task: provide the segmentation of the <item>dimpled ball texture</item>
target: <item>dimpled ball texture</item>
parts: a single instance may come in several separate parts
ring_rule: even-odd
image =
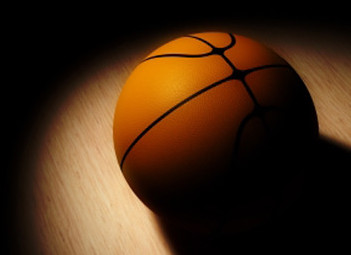
[[[142,202],[162,218],[166,218],[187,226],[198,228],[215,227],[224,219],[236,229],[247,229],[255,226],[271,216],[281,204],[287,189],[300,173],[299,162],[302,161],[301,153],[318,136],[318,127],[316,114],[312,100],[303,82],[291,66],[282,58],[270,49],[255,41],[240,35],[220,32],[207,32],[183,36],[167,43],[157,49],[141,61],[127,80],[120,94],[115,111],[113,132],[116,155],[125,179]]]

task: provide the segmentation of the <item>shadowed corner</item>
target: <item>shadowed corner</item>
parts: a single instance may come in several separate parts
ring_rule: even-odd
[[[244,231],[236,230],[227,222],[208,232],[198,232],[183,228],[180,224],[169,219],[157,217],[160,226],[166,238],[176,254],[227,254],[227,252],[248,251],[276,250],[281,252],[295,250],[306,250],[323,251],[327,249],[343,249],[347,243],[343,231],[347,215],[346,210],[347,194],[345,190],[348,185],[343,184],[347,179],[347,170],[351,165],[351,149],[343,146],[321,135],[308,150],[296,151],[293,157],[294,162],[285,163],[287,168],[298,168],[303,170],[303,178],[300,184],[300,193],[291,203],[282,210],[273,212],[264,222]]]

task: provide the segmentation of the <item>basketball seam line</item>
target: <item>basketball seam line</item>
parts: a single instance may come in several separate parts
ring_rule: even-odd
[[[256,109],[258,105],[256,100],[253,96],[252,91],[248,87],[244,79],[248,74],[256,71],[265,69],[270,68],[277,68],[281,67],[290,68],[290,65],[276,64],[266,65],[252,68],[245,70],[240,70],[235,67],[228,58],[224,57],[224,51],[231,48],[235,45],[235,37],[230,32],[229,34],[232,39],[231,43],[227,46],[223,48],[217,48],[208,42],[201,38],[189,35],[188,37],[194,38],[202,41],[214,49],[225,49],[222,54],[218,54],[232,67],[233,73],[227,77],[211,84],[196,92],[175,105],[165,112],[159,117],[146,127],[133,141],[129,146],[125,152],[122,158],[120,165],[121,170],[123,169],[123,165],[127,156],[132,149],[139,140],[152,128],[171,113],[180,107],[194,98],[215,87],[227,81],[232,80],[240,80],[243,84],[245,88],[254,102]],[[241,73],[240,77],[237,76],[236,71]],[[214,51],[212,50],[210,55],[215,55]],[[254,115],[254,111],[249,114],[249,116]],[[152,58],[152,57],[143,60],[145,61]],[[161,57],[165,55],[163,55],[156,55]],[[170,54],[164,54],[169,56]],[[176,56],[173,53],[172,56]],[[188,57],[189,55],[185,56]]]
[[[200,90],[188,97],[184,99],[165,112],[159,117],[155,120],[146,128],[138,135],[128,148],[125,153],[122,159],[121,164],[121,169],[122,169],[124,161],[131,150],[138,141],[152,128],[163,119],[175,110],[194,98],[203,93],[227,81],[233,79],[229,76],[208,86]]]
[[[185,37],[192,38],[200,41],[208,45],[212,49],[210,52],[199,54],[194,54],[174,53],[170,53],[162,54],[151,56],[145,59],[140,63],[142,63],[149,60],[159,58],[175,57],[194,58],[206,57],[207,56],[216,55],[215,50],[218,49],[216,50],[220,49],[224,51],[231,48],[233,46],[234,46],[236,41],[233,35],[231,34],[229,34],[231,40],[230,44],[222,48],[215,47],[215,46],[210,43],[199,37],[194,36],[190,35],[184,36]]]
[[[142,61],[143,62],[153,59],[159,58],[174,57],[194,58],[197,58],[209,56],[213,55],[212,52],[207,52],[209,53],[197,54],[192,54],[194,55],[189,54],[173,53],[159,55],[155,55],[147,58]]]
[[[234,148],[234,153],[237,154],[238,152],[238,148],[240,144],[240,140],[245,126],[250,119],[256,117],[261,117],[262,119],[261,113],[262,109],[258,110],[258,108],[256,107],[242,120],[238,128],[237,135],[236,133],[237,140],[235,141]],[[270,106],[266,106],[264,107],[260,106],[260,108],[264,108],[266,112],[268,109],[273,110],[279,110],[279,108],[278,107]],[[269,129],[264,120],[263,118],[262,120],[263,124],[265,127],[268,132],[269,130],[267,129]]]

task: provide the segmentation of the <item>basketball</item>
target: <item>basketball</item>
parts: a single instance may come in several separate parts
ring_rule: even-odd
[[[274,212],[281,200],[283,192],[299,173],[299,153],[318,136],[318,127],[317,118],[312,99],[301,78],[285,60],[273,51],[260,43],[240,35],[221,32],[206,32],[182,36],[161,46],[143,59],[136,67],[127,80],[121,91],[115,110],[113,134],[116,155],[122,172],[128,184],[140,200],[153,211],[160,216],[202,226],[206,223],[215,226],[217,220],[225,218],[237,228],[247,225],[256,225]]]

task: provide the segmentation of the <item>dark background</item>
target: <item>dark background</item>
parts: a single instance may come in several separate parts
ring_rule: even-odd
[[[178,2],[142,3],[136,2],[132,4],[118,3],[112,6],[78,5],[40,5],[14,6],[3,9],[1,40],[4,44],[2,48],[3,70],[3,78],[1,84],[1,103],[2,155],[4,164],[1,168],[2,219],[0,228],[5,230],[4,249],[9,245],[14,245],[11,241],[16,235],[13,226],[12,210],[16,195],[14,184],[18,175],[18,168],[28,132],[33,127],[33,122],[43,110],[48,97],[61,89],[60,81],[73,72],[78,66],[103,51],[118,47],[128,47],[129,42],[175,30],[193,26],[211,25],[215,26],[240,23],[261,24],[263,23],[273,27],[277,26],[292,25],[301,26],[308,25],[308,29],[323,29],[327,35],[331,30],[349,37],[350,29],[349,7],[346,2],[341,3],[324,1],[306,5],[307,1],[285,1],[272,3],[252,1],[246,4],[233,1],[221,4],[207,1],[195,4]],[[337,164],[333,161],[324,162],[329,171],[338,167],[347,170],[342,164],[349,163],[350,153],[325,141],[321,143],[327,146],[326,155],[340,155]],[[342,230],[338,227],[333,228],[329,218],[325,226],[329,232]],[[317,219],[322,221],[328,215],[324,214]],[[330,218],[338,216],[330,211]]]

